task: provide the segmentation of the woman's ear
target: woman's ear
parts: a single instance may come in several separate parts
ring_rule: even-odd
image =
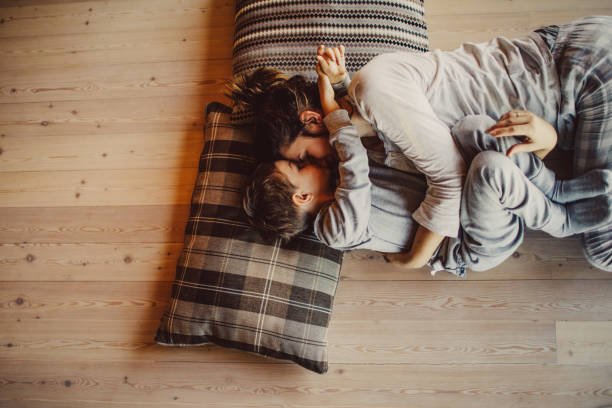
[[[327,133],[327,129],[323,123],[323,116],[321,111],[315,110],[306,110],[301,112],[299,116],[300,121],[304,124],[305,133],[309,135],[322,135]]]
[[[299,117],[301,122],[305,125],[307,125],[311,123],[322,123],[322,119],[323,119],[321,112],[314,110],[305,110],[300,113]]]
[[[295,205],[299,207],[307,205],[313,201],[314,197],[313,193],[303,193],[297,192],[292,195],[292,201]]]

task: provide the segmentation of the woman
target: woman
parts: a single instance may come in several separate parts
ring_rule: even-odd
[[[407,258],[407,263],[416,265],[429,258],[445,236],[456,236],[459,226],[459,210],[462,182],[466,167],[451,137],[450,128],[466,115],[485,114],[496,119],[511,110],[524,110],[533,112],[556,128],[561,146],[575,148],[574,175],[579,176],[594,168],[612,168],[611,148],[612,142],[612,17],[588,17],[566,25],[546,27],[518,40],[497,39],[485,44],[466,44],[455,51],[420,54],[398,53],[381,55],[375,58],[356,75],[349,88],[349,93],[359,112],[383,138],[389,157],[400,151],[413,162],[416,168],[427,176],[429,188],[424,201],[414,214],[426,250]],[[291,159],[303,159],[301,155],[314,149],[291,149],[297,139],[321,132],[318,98],[311,96],[317,85],[295,87],[287,81],[286,100],[278,98],[280,87],[270,87],[276,91],[258,95],[265,109],[258,111],[258,133],[265,140],[271,133],[280,137],[280,153]],[[586,257],[596,267],[612,272],[612,224],[584,235],[583,244]],[[518,117],[489,130],[494,136],[526,134]],[[513,150],[538,152],[546,147],[528,141]]]

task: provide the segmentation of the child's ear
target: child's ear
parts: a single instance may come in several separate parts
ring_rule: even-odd
[[[322,123],[323,119],[322,113],[316,110],[305,110],[300,113],[299,117],[301,122],[306,125],[312,123]]]
[[[304,206],[310,203],[311,203],[315,196],[311,193],[301,193],[297,192],[292,195],[292,200],[295,205],[299,207]]]

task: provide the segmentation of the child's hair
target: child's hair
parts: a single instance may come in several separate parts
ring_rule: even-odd
[[[281,173],[276,168],[274,162],[266,162],[257,166],[251,181],[246,187],[243,199],[243,208],[250,222],[261,234],[266,239],[280,238],[285,243],[308,227],[310,217],[308,213],[299,209],[292,201],[292,196],[296,190],[295,186]]]
[[[320,108],[320,101],[317,84],[300,75],[296,75],[288,78],[279,71],[267,68],[260,68],[247,74],[235,77],[230,87],[228,95],[236,105],[252,109],[255,115],[256,133],[256,153],[260,161],[276,160],[280,157],[279,149],[292,143],[305,128],[299,117],[300,113],[307,109]]]

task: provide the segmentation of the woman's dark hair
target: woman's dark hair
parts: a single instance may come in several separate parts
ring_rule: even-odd
[[[288,78],[279,71],[267,68],[259,68],[253,72],[235,77],[228,95],[236,105],[252,110],[255,115],[256,139],[255,148],[258,159],[262,161],[273,160],[280,157],[280,149],[291,144],[304,129],[305,125],[301,122],[299,117],[300,113],[307,109],[320,108],[320,102],[317,84],[300,75],[296,75]]]

